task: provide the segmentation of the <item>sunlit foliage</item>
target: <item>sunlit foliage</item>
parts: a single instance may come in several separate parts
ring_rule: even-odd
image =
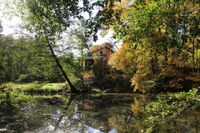
[[[120,11],[120,15],[114,17],[115,20],[111,26],[117,38],[122,40],[123,44],[121,48],[117,53],[113,55],[112,59],[110,62],[114,67],[132,75],[131,81],[133,86],[135,90],[142,90],[140,91],[148,90],[155,87],[158,82],[165,82],[165,80],[156,81],[159,79],[159,75],[162,69],[169,65],[175,66],[180,68],[189,67],[190,69],[194,68],[199,69],[199,53],[198,55],[199,47],[199,25],[200,21],[199,16],[199,12],[200,6],[198,1],[187,1],[183,0],[173,1],[161,1],[163,0],[156,1],[152,0],[148,1],[141,1],[137,0],[135,1],[129,1],[124,7],[124,3],[116,3],[113,9],[116,13]],[[172,70],[176,67],[171,67]],[[171,75],[168,73],[168,77]],[[129,45],[125,44],[128,42]],[[130,69],[133,70],[131,73]]]

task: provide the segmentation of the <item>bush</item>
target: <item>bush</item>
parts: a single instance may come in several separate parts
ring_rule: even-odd
[[[193,68],[180,68],[174,65],[168,65],[164,67],[163,66],[161,70],[162,70],[158,76],[158,83],[156,89],[157,87],[157,91],[168,91],[172,92],[183,91],[187,91],[192,88],[194,87],[198,87],[200,84],[200,73],[199,73],[195,70],[197,72],[192,72]]]
[[[21,94],[16,90],[9,89],[5,89],[3,93],[0,94],[0,106],[2,110],[10,110],[17,109],[23,104],[21,103],[27,102],[29,101],[30,103],[31,99],[30,96],[28,96]]]
[[[29,74],[30,75],[21,75],[16,81],[16,82],[21,83],[26,83],[36,81],[40,81],[42,78],[38,76]]]
[[[105,75],[105,74],[109,73],[110,68],[107,64],[107,62],[102,60],[98,60],[93,66],[92,68],[93,72],[97,79],[101,80]]]
[[[181,113],[190,108],[199,108],[199,103],[200,103],[198,95],[198,89],[193,89],[188,92],[183,92],[167,94],[168,95],[157,96],[157,100],[149,103],[150,104],[146,105],[142,112],[144,117],[144,121],[143,124],[145,128],[146,126],[146,132],[155,132],[155,131],[158,126],[159,125],[163,124],[170,120],[175,118],[181,114]]]
[[[94,81],[94,86],[101,89],[106,90],[107,88],[107,92],[132,92],[131,88],[130,90],[130,84],[129,79],[126,75],[125,77],[122,72],[112,68],[111,67],[107,65],[107,63],[100,60],[94,64],[92,69],[96,78],[95,83]]]

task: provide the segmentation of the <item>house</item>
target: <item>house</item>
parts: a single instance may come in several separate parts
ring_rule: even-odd
[[[86,68],[91,68],[95,61],[101,61],[103,62],[103,66],[105,65],[108,60],[111,54],[114,53],[113,45],[111,43],[107,42],[105,43],[104,43],[100,45],[93,45],[89,50],[91,51],[87,54],[89,55],[87,56],[84,64]]]

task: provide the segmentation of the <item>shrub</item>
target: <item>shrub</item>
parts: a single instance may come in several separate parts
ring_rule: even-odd
[[[19,83],[24,83],[36,81],[41,79],[41,77],[34,75],[29,74],[27,75],[20,75],[20,77],[15,81]]]
[[[30,102],[32,101],[30,97],[31,96],[28,96],[21,94],[16,90],[13,90],[8,88],[6,89],[5,89],[3,93],[0,94],[0,105],[1,109],[5,110],[9,110],[18,109],[22,104],[22,103],[26,102]]]

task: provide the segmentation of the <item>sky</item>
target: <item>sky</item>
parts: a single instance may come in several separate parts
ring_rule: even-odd
[[[23,23],[21,19],[19,17],[15,17],[15,16],[10,19],[8,19],[4,17],[3,18],[1,14],[0,17],[1,15],[1,19],[0,19],[2,23],[3,28],[3,32],[1,32],[5,35],[10,35],[10,34],[16,37],[19,36],[20,36],[20,34],[22,30],[20,27]],[[94,42],[94,44],[98,44],[112,40],[112,31],[108,31],[106,35],[103,38],[100,34],[99,32],[98,34],[98,38],[99,38],[97,42]]]
[[[7,18],[5,14],[3,14],[3,8],[0,8],[0,20],[3,27],[3,32],[1,32],[5,35],[12,35],[17,38],[18,37],[23,33],[27,33],[27,32],[23,30],[25,29],[20,28],[23,24],[23,22],[19,17],[15,16],[11,17],[12,18]],[[97,42],[93,42],[94,46],[96,44],[100,44],[104,42],[112,41],[113,40],[112,35],[112,31],[108,31],[106,35],[103,37],[99,34],[101,33],[96,34],[98,35],[98,39]],[[0,1],[0,2],[3,1],[1,0]],[[5,1],[7,0],[3,0],[4,1]]]
[[[9,7],[9,9],[11,9],[10,8],[12,5],[13,4],[9,2],[11,1],[9,0],[0,0],[0,18],[1,24],[3,27],[3,34],[7,35],[11,34],[15,34],[21,30],[20,28],[19,28],[22,23],[22,21],[19,17],[13,16],[12,18],[10,17],[8,18],[9,15],[3,13],[6,13],[4,12],[8,13],[12,11],[13,10],[11,10],[6,10],[9,5]],[[13,1],[13,2],[16,0],[10,0]],[[9,3],[11,4],[7,5]]]
[[[3,34],[7,35],[11,34],[14,35],[15,34],[19,34],[17,33],[21,30],[20,26],[22,23],[21,19],[17,17],[14,17],[10,20],[3,18],[1,18],[3,29]]]

